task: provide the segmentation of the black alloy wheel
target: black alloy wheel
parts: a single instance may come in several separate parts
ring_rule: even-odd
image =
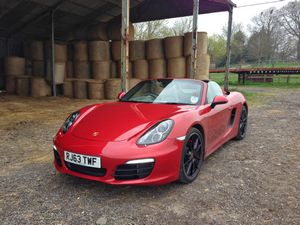
[[[248,115],[247,108],[244,106],[243,106],[240,117],[239,125],[238,134],[235,139],[237,140],[241,140],[244,139],[245,135],[246,135],[247,125],[247,119]]]
[[[182,153],[180,172],[180,176],[179,181],[182,183],[190,183],[194,181],[198,175],[203,162],[204,150],[204,145],[203,136],[201,132],[197,129],[195,128],[191,128],[186,136],[186,137]]]

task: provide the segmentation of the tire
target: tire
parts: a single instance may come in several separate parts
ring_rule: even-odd
[[[247,125],[247,120],[248,114],[247,109],[244,105],[242,108],[242,110],[240,116],[239,124],[238,129],[238,133],[236,137],[235,138],[236,140],[240,140],[244,139],[245,135],[246,135]]]
[[[197,177],[200,171],[200,169],[203,163],[204,151],[204,142],[202,133],[197,129],[195,128],[191,128],[186,136],[186,137],[182,152],[180,168],[180,173],[179,182],[180,182],[185,184],[193,182]]]

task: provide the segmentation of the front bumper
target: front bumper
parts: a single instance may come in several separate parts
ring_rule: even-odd
[[[67,141],[60,137],[55,138],[54,143],[56,147],[54,164],[56,169],[60,172],[74,176],[106,183],[120,185],[158,185],[172,182],[179,179],[180,164],[183,142],[175,139],[167,139],[161,143],[144,147],[137,146],[133,140],[116,142],[98,142],[77,138],[78,137],[69,136]],[[89,171],[84,170],[88,167],[84,167],[69,165],[64,159],[64,151],[68,151],[80,154],[101,157],[101,169]],[[129,160],[148,159],[155,159],[152,164],[146,163],[138,164],[126,164]],[[58,156],[60,160],[57,159]]]

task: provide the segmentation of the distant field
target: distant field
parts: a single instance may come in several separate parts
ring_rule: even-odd
[[[276,87],[289,88],[291,87],[296,88],[300,88],[300,78],[298,77],[293,77],[293,75],[290,75],[289,83],[287,83],[287,79],[282,77],[281,78],[279,74],[278,76],[274,77],[273,82],[274,83],[256,83],[248,81],[246,81],[245,86],[251,86],[270,87]],[[223,73],[211,73],[210,75],[210,79],[218,83],[218,84],[223,85],[224,83],[224,78],[225,74]],[[233,86],[237,86],[238,84],[238,75],[236,74],[231,73],[230,75],[229,73],[229,85]],[[242,84],[239,85],[243,86]]]

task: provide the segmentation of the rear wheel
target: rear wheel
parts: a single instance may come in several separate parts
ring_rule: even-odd
[[[238,135],[234,138],[237,140],[241,140],[245,137],[247,128],[247,119],[248,115],[247,108],[244,106],[243,106],[240,117],[239,125],[238,130]]]
[[[203,162],[203,157],[204,145],[203,136],[201,132],[197,129],[195,128],[191,128],[188,133],[185,140],[184,146],[182,152],[181,164],[180,169],[180,176],[179,181],[182,183],[190,183],[194,181],[198,175],[200,171],[201,166]]]

